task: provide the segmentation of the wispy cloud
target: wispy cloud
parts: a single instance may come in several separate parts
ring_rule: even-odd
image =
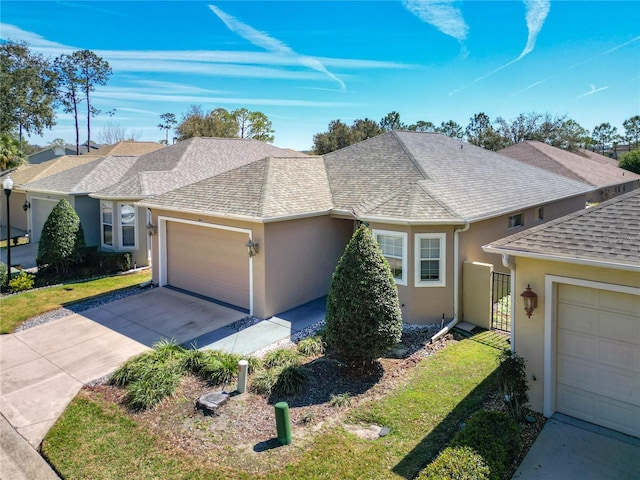
[[[511,95],[513,97],[525,92],[541,84],[545,83],[549,79],[545,79],[533,83],[529,85],[523,89],[520,90]]]
[[[584,60],[571,66],[570,69],[572,69],[587,63],[589,63],[596,59],[614,52],[618,50],[636,42],[640,41],[640,36],[637,36],[621,44],[615,46],[605,51],[594,56]]]
[[[526,45],[518,57],[475,79],[472,82],[449,93],[449,97],[483,80],[508,67],[521,60],[534,50],[537,38],[542,28],[550,10],[550,0],[523,0],[526,8],[526,20],[528,31],[528,37]]]
[[[466,39],[469,29],[460,10],[452,5],[455,0],[403,0],[403,4],[406,9],[421,20],[435,27],[443,33],[454,38],[461,42]]]
[[[345,83],[330,71],[316,58],[303,55],[297,53],[281,41],[274,38],[263,32],[261,32],[229,15],[214,5],[209,5],[209,7],[214,13],[230,30],[251,43],[270,52],[289,57],[296,60],[298,64],[302,65],[324,74],[339,84],[342,90],[346,89]]]
[[[608,86],[597,88],[593,84],[589,84],[590,89],[591,90],[575,98],[578,99],[591,95],[592,95],[598,92],[605,90],[609,88],[609,86]]]

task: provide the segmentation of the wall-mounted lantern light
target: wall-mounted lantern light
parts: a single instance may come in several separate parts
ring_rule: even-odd
[[[532,314],[534,309],[537,308],[537,294],[531,290],[530,286],[528,283],[526,290],[521,293],[521,297],[523,298],[526,315],[530,318]]]
[[[26,199],[22,207],[25,212],[30,208],[31,208],[30,201],[29,203]]]
[[[157,227],[154,225],[150,223],[146,225],[147,233],[150,235],[155,235],[157,232]]]
[[[258,244],[253,242],[250,238],[246,243],[245,246],[247,247],[248,253],[248,254],[250,258],[254,256],[258,253]]]

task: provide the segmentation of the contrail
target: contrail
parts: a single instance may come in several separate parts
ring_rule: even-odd
[[[578,96],[576,99],[582,98],[607,89],[609,88],[609,86],[601,87],[596,89],[595,85],[591,84],[589,84],[591,90],[588,92]]]
[[[550,0],[524,0],[526,11],[526,21],[528,29],[528,35],[527,44],[519,56],[505,64],[484,75],[473,80],[472,82],[449,93],[449,97],[491,76],[509,66],[519,61],[534,50],[537,37],[543,26],[550,9]]]
[[[327,69],[321,62],[314,58],[298,54],[285,44],[265,33],[259,31],[248,25],[241,22],[234,17],[227,14],[214,5],[209,5],[209,7],[214,13],[230,30],[254,45],[273,53],[293,57],[302,65],[325,74],[330,78],[340,84],[342,90],[346,89],[345,83]]]
[[[403,4],[406,9],[421,20],[435,27],[443,33],[456,39],[461,42],[465,40],[469,30],[460,10],[452,6],[453,0],[404,0]]]

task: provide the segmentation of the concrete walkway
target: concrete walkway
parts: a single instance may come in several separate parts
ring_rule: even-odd
[[[640,439],[626,435],[557,413],[548,420],[513,477],[518,480],[566,480],[570,479],[625,480],[637,480],[640,476]]]

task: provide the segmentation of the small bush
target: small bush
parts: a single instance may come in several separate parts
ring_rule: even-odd
[[[525,407],[528,402],[528,387],[526,377],[526,373],[525,360],[514,352],[507,350],[499,356],[499,365],[497,371],[497,377],[498,385],[508,412],[514,420],[518,421],[522,419]]]
[[[284,367],[278,368],[278,375],[277,380],[272,389],[272,394],[279,395],[295,395],[303,392],[308,382],[308,375],[307,370],[303,367],[291,365],[288,365]]]
[[[480,411],[473,415],[462,430],[458,432],[451,443],[451,447],[469,447],[480,454],[490,469],[489,479],[501,480],[511,464],[515,460],[521,449],[520,427],[510,416],[504,413],[495,411]]]
[[[490,472],[489,468],[481,456],[470,447],[449,447],[442,451],[438,457],[433,462],[420,472],[415,480],[488,480]]]
[[[3,287],[6,285],[7,275],[7,266],[4,262],[0,262],[0,286]]]
[[[9,287],[12,292],[18,292],[32,289],[34,287],[35,279],[34,275],[23,271],[19,274],[13,277],[9,282]]]
[[[228,383],[237,376],[238,366],[238,362],[242,358],[238,355],[218,351],[210,350],[204,353],[199,371],[193,373],[198,373],[203,379],[213,385],[219,385]]]
[[[164,365],[160,364],[156,364],[151,366],[144,371],[141,377],[127,386],[127,394],[124,400],[134,409],[141,410],[150,408],[160,401],[168,396],[172,395],[179,385],[182,378],[182,372],[176,369],[168,368]]]
[[[266,369],[258,370],[253,377],[250,386],[250,390],[260,395],[270,396],[278,379],[278,373],[277,369],[270,368],[272,369]]]
[[[345,392],[340,394],[331,395],[330,401],[330,405],[339,408],[343,407],[350,406],[352,398],[350,392]]]
[[[267,353],[264,358],[263,363],[266,368],[270,368],[290,366],[291,365],[296,366],[300,364],[301,360],[300,356],[296,350],[280,348],[282,349],[273,350]]]
[[[298,352],[303,355],[308,357],[320,355],[324,353],[325,349],[325,345],[322,336],[318,335],[305,338],[298,342],[297,347]]]

